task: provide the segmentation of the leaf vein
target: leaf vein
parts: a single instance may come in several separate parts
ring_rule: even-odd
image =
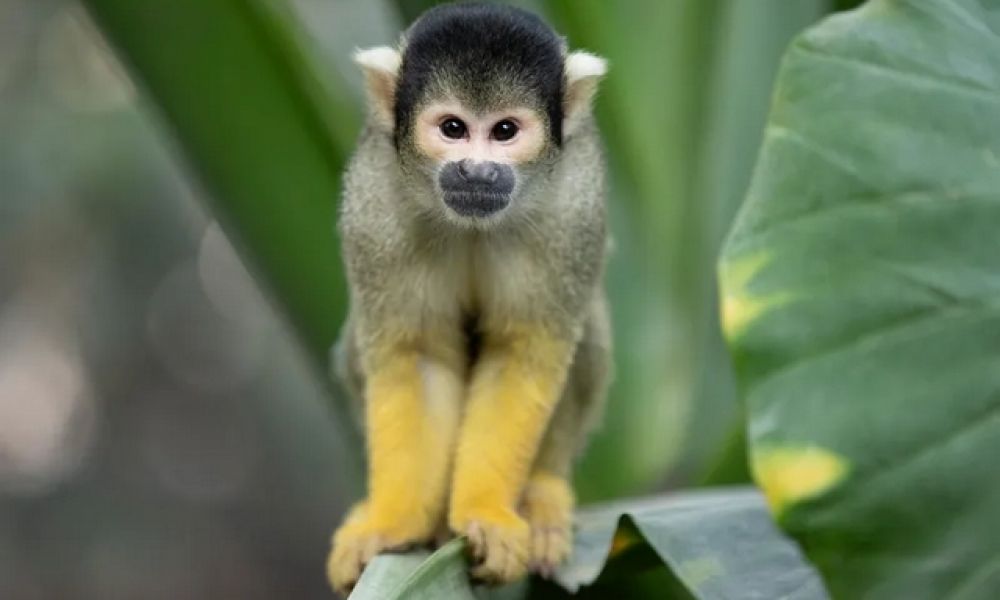
[[[800,356],[761,376],[755,387],[761,387],[775,379],[806,365],[846,350],[864,346],[883,336],[897,334],[910,328],[940,318],[968,313],[974,309],[982,309],[1000,314],[1000,298],[977,301],[967,300],[918,310],[897,320],[889,326],[884,326],[869,330],[848,339],[839,341],[812,353]]]
[[[975,586],[989,580],[989,578],[995,574],[1000,573],[1000,555],[996,555],[989,559],[979,568],[975,570],[955,587],[947,596],[952,600],[959,600],[964,597],[976,597],[975,595],[969,596],[968,593],[977,591]]]
[[[874,184],[866,179],[855,165],[844,159],[843,155],[836,153],[813,140],[802,132],[786,125],[771,123],[766,128],[767,134],[795,143],[810,151],[823,161],[848,175],[868,188],[873,190],[878,188]]]
[[[853,66],[859,69],[864,69],[885,77],[890,77],[916,86],[923,85],[945,89],[960,95],[1000,104],[1000,91],[989,87],[977,85],[967,80],[952,78],[943,78],[933,74],[916,71],[898,69],[885,64],[865,60],[855,57],[831,53],[820,48],[801,41],[794,46],[794,50],[821,60]]]
[[[855,487],[877,481],[904,466],[910,465],[923,459],[933,452],[972,431],[993,424],[992,420],[996,417],[1000,417],[1000,395],[993,397],[993,402],[983,410],[973,415],[956,427],[927,440],[914,450],[865,473],[853,477],[851,482]]]
[[[887,193],[875,193],[868,195],[859,194],[849,196],[852,202],[840,202],[817,209],[800,211],[786,216],[782,219],[775,219],[759,225],[745,235],[748,239],[756,235],[771,234],[775,230],[799,225],[804,222],[859,211],[875,209],[891,209],[900,205],[908,205],[916,200],[923,199],[935,202],[937,195],[947,194],[942,190],[927,190],[913,189]],[[996,191],[964,191],[948,194],[949,200],[960,201],[986,200],[989,205],[1000,200]]]

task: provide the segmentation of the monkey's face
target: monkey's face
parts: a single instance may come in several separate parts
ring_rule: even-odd
[[[540,159],[548,148],[547,127],[542,117],[534,110],[524,107],[482,112],[468,110],[457,102],[436,102],[419,111],[412,130],[415,148],[428,166],[443,210],[447,211],[449,220],[472,225],[494,222],[501,217],[524,186],[531,165]]]
[[[538,17],[518,9],[492,4],[447,4],[426,12],[405,34],[404,52],[384,46],[357,52],[355,59],[363,68],[372,111],[370,121],[376,130],[392,137],[406,177],[407,200],[455,224],[479,228],[492,226],[520,212],[527,214],[544,205],[545,190],[556,160],[581,123],[586,123],[590,114],[590,100],[605,69],[605,60],[584,52],[566,52],[564,41]]]

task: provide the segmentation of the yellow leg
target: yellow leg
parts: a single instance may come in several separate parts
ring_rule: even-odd
[[[493,583],[502,583],[518,579],[526,572],[529,556],[530,532],[528,524],[516,511],[541,439],[560,394],[570,356],[571,344],[552,337],[540,329],[526,329],[497,339],[488,337],[474,371],[464,420],[459,439],[448,524],[456,533],[468,536],[472,553],[477,562],[472,571],[474,577]]]
[[[520,511],[529,524],[531,531],[529,569],[550,579],[555,571],[569,556],[573,543],[572,516],[575,500],[570,481],[573,460],[579,450],[604,399],[607,369],[606,345],[594,344],[594,329],[589,329],[577,347],[564,390],[540,447],[521,501]]]
[[[378,553],[429,541],[443,516],[454,434],[457,425],[462,379],[458,371],[413,349],[397,348],[373,360],[366,382],[366,428],[368,444],[368,498],[353,509],[333,538],[333,548],[328,564],[328,576],[335,589],[344,593],[353,586],[365,565]]]

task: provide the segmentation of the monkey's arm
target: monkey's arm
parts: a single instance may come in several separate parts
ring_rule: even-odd
[[[573,342],[548,331],[542,326],[527,325],[510,329],[500,335],[488,335],[473,374],[466,411],[458,446],[448,525],[455,531],[468,536],[473,551],[482,562],[472,571],[476,576],[489,581],[511,581],[524,574],[528,559],[529,527],[516,510],[541,439],[561,392],[572,352]]]
[[[425,347],[410,337],[399,335],[390,343],[375,344],[362,360],[366,376],[365,403],[365,426],[368,445],[368,498],[354,508],[334,537],[334,548],[328,564],[329,577],[336,588],[343,591],[353,585],[364,565],[378,552],[429,540],[443,515],[451,445],[457,423],[462,382],[460,372],[447,362],[427,353]]]

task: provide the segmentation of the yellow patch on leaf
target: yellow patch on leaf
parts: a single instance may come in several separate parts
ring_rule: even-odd
[[[755,295],[748,292],[747,287],[749,283],[770,260],[770,256],[762,251],[739,258],[726,260],[720,264],[719,282],[722,295],[720,305],[722,329],[727,339],[733,340],[739,337],[748,327],[753,322],[768,310],[789,300],[791,296],[787,293],[776,293],[765,295]]]
[[[615,532],[612,541],[608,557],[611,558],[619,556],[627,550],[641,542],[641,538],[630,527],[619,527]]]
[[[778,517],[791,505],[819,495],[828,490],[844,479],[848,471],[848,464],[844,458],[823,448],[812,446],[803,447],[779,447],[762,449],[754,452],[751,465],[755,480],[762,490],[773,514]]]

